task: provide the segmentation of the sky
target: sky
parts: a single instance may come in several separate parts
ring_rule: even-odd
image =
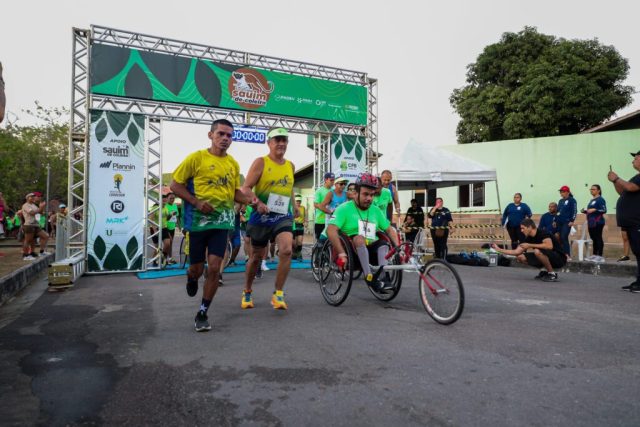
[[[228,2],[183,0],[179,2],[114,0],[108,2],[60,0],[56,1],[31,0],[4,2],[0,21],[0,60],[3,64],[7,99],[8,120],[27,125],[30,120],[22,110],[32,108],[36,99],[46,107],[70,106],[72,27],[87,28],[92,24],[215,46],[365,72],[378,80],[379,110],[379,151],[391,158],[412,139],[429,146],[455,145],[458,116],[448,103],[452,90],[465,85],[466,65],[473,63],[486,45],[498,42],[503,32],[518,32],[526,26],[536,26],[539,32],[569,39],[598,39],[601,43],[614,46],[629,61],[630,72],[626,83],[640,90],[640,52],[637,20],[640,4],[636,1],[563,1],[479,1],[465,0],[445,2],[324,0],[320,2],[275,0]],[[165,123],[163,127],[163,172],[171,172],[188,153],[208,146],[206,125]],[[240,162],[241,172],[246,173],[253,159],[267,153],[267,147],[234,142],[229,152]],[[299,168],[314,161],[304,136],[293,136],[286,155]],[[618,112],[618,116],[640,109],[640,93],[636,92],[632,105]]]

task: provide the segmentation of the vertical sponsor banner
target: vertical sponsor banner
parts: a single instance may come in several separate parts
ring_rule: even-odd
[[[144,141],[145,119],[143,115],[95,110],[91,110],[88,201],[87,236],[88,271],[97,272],[138,270],[142,268],[144,240],[145,206],[145,175],[144,170],[145,146]]]
[[[366,141],[364,137],[349,135],[333,134],[330,141],[331,161],[331,171],[337,176],[344,176],[348,178],[350,182],[354,182],[358,175],[366,170]]]

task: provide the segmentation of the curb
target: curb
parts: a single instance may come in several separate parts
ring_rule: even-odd
[[[569,261],[560,271],[564,273],[569,273],[569,272],[585,274],[598,275],[616,277],[636,277],[636,264],[602,263],[599,264],[585,261]],[[532,267],[516,262],[514,258],[510,267],[526,268],[530,268]]]
[[[0,278],[0,307],[4,304],[24,288],[29,285],[31,281],[39,275],[42,271],[47,269],[49,265],[54,259],[54,255],[52,254],[41,258],[12,272]]]

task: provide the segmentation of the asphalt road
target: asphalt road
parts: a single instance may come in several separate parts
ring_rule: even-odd
[[[140,281],[134,275],[86,276],[71,290],[60,294],[47,293],[41,280],[0,310],[0,425],[277,425],[300,426],[523,425],[640,426],[640,295],[618,290],[630,280],[565,273],[557,284],[533,281],[534,269],[459,267],[466,288],[466,308],[460,320],[452,326],[440,326],[430,319],[420,304],[414,276],[406,276],[400,295],[389,304],[376,301],[361,282],[355,286],[346,302],[338,308],[326,305],[309,271],[293,270],[285,290],[290,310],[274,311],[269,304],[275,272],[267,272],[254,288],[255,310],[240,310],[242,274],[228,274],[210,310],[213,331],[195,334],[192,322],[200,299],[187,297],[182,277]]]

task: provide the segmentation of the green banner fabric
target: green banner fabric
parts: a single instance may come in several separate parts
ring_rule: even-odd
[[[348,178],[350,182],[354,182],[359,174],[366,171],[366,142],[364,137],[346,135],[332,134],[330,139],[331,163],[331,170],[335,175]]]
[[[87,230],[88,272],[125,271],[137,271],[142,269],[143,261],[145,210],[145,145],[144,141],[145,119],[143,115],[95,110],[91,110],[90,141]]]
[[[91,50],[91,92],[95,94],[218,107],[231,109],[338,122],[366,126],[367,122],[367,88],[363,86],[295,75],[255,68],[227,64],[206,60],[138,50],[94,43]]]

